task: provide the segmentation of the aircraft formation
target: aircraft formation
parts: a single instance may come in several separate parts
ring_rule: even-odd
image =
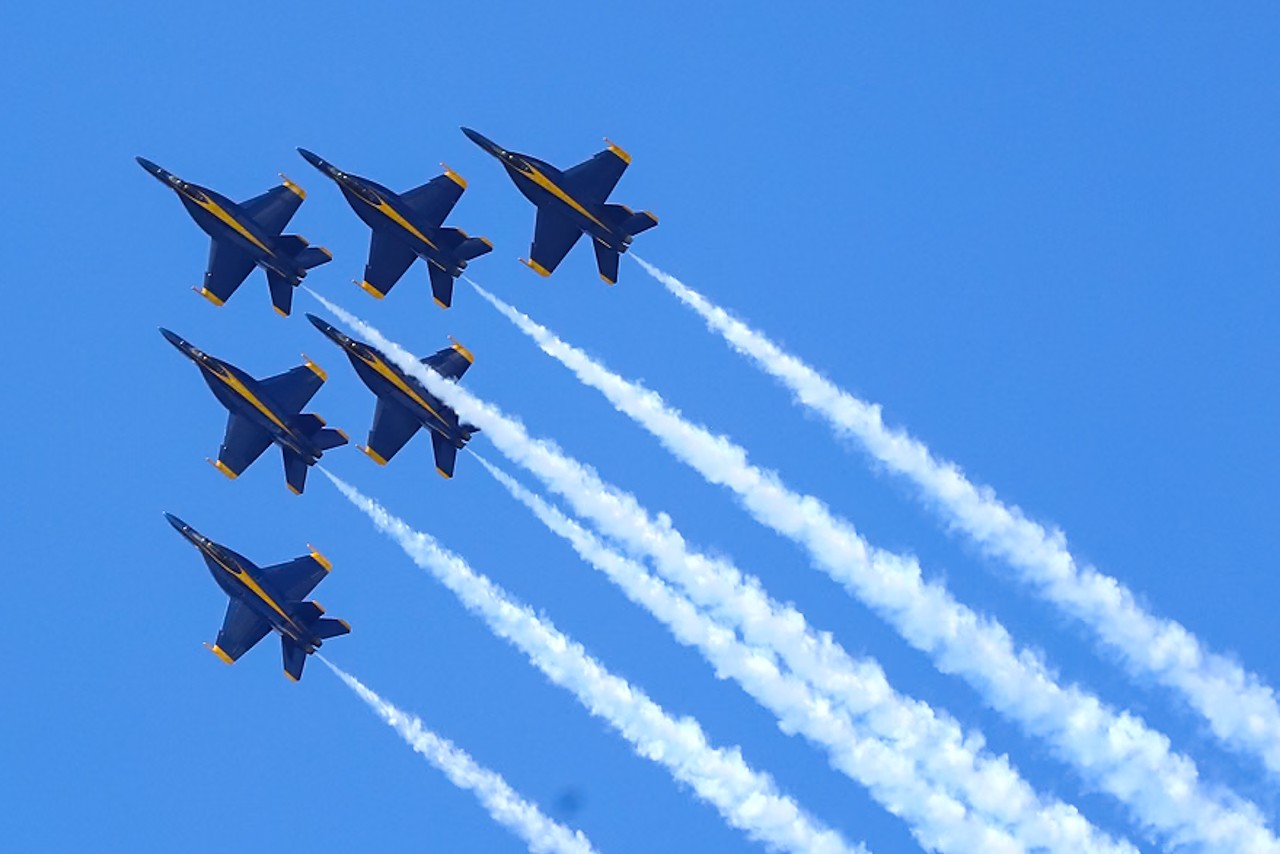
[[[443,224],[466,190],[466,181],[451,168],[419,187],[398,193],[371,179],[349,173],[302,147],[298,154],[336,184],[349,205],[372,233],[361,289],[383,300],[418,258],[426,265],[434,302],[443,309],[451,308],[455,281],[471,261],[493,251],[492,241]],[[135,158],[146,171],[174,191],[193,220],[211,239],[203,285],[195,291],[218,307],[227,302],[258,267],[265,273],[273,310],[285,317],[291,315],[293,293],[311,270],[332,261],[332,253],[296,234],[283,233],[305,199],[306,191],[281,173],[282,184],[240,204],[209,188],[188,182],[143,157]],[[233,481],[274,444],[281,450],[287,489],[300,496],[308,471],[325,453],[348,443],[348,436],[313,413],[302,411],[325,383],[328,375],[305,355],[302,366],[259,380],[227,361],[209,354],[163,327],[160,334],[193,363],[229,416],[217,457],[208,461]],[[549,276],[584,234],[591,238],[601,279],[612,286],[618,281],[619,256],[627,251],[634,237],[658,224],[655,215],[606,202],[632,158],[614,143],[582,163],[564,171],[529,155],[509,151],[468,127],[462,133],[501,163],[519,190],[536,208],[534,235],[525,264],[543,277]],[[305,599],[332,568],[317,550],[285,563],[262,567],[204,535],[168,512],[164,516],[200,553],[230,602],[212,652],[230,665],[274,630],[280,636],[285,676],[298,682],[306,660],[327,639],[347,634],[351,627],[343,620],[325,617],[323,607]],[[431,435],[437,473],[452,478],[457,454],[477,431],[374,346],[350,337],[318,317],[306,315],[311,324],[347,355],[357,375],[376,397],[372,424],[361,452],[385,466],[421,428]],[[419,360],[447,380],[458,382],[475,360],[470,350],[451,338],[451,345]]]

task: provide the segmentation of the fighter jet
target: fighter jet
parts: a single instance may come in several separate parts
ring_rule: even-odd
[[[461,130],[470,139],[501,162],[519,189],[537,208],[535,231],[529,259],[519,259],[542,276],[549,276],[584,232],[592,238],[600,276],[607,284],[614,285],[618,277],[619,256],[630,246],[633,236],[658,225],[656,217],[649,212],[634,213],[628,206],[604,203],[630,162],[630,156],[606,138],[607,149],[563,173],[548,163],[523,154],[507,151],[477,132],[465,127]]]
[[[274,442],[282,451],[287,487],[297,495],[303,492],[308,467],[315,464],[326,450],[346,444],[349,438],[342,430],[324,427],[325,423],[317,414],[299,414],[327,379],[325,372],[304,355],[305,363],[282,374],[257,381],[238,368],[203,352],[169,330],[160,328],[164,337],[199,367],[203,377],[217,398],[230,412],[225,435],[217,460],[209,462],[227,477],[235,479]]]
[[[350,633],[350,626],[345,620],[323,617],[324,609],[315,601],[302,601],[325,578],[332,567],[330,562],[316,550],[288,562],[260,568],[243,556],[207,538],[173,515],[165,513],[166,518],[174,528],[199,549],[216,581],[230,599],[224,620],[214,645],[208,648],[227,664],[232,664],[272,630],[280,634],[285,675],[293,681],[300,680],[307,655],[316,652],[324,640]]]
[[[457,451],[463,448],[478,428],[459,421],[456,412],[442,403],[417,380],[403,371],[384,354],[372,346],[349,337],[316,316],[307,313],[308,320],[346,352],[358,375],[378,399],[366,446],[356,446],[380,465],[385,465],[421,427],[427,427],[432,438],[437,472],[446,479],[453,476]],[[473,354],[455,340],[453,345],[421,360],[422,364],[448,380],[459,380],[473,362]]]
[[[368,179],[346,173],[309,151],[299,148],[299,153],[310,163],[336,183],[356,213],[372,230],[369,258],[360,287],[376,298],[382,299],[400,279],[416,258],[422,258],[427,264],[434,300],[442,308],[450,307],[454,281],[467,266],[467,262],[492,250],[492,243],[485,237],[470,237],[460,229],[441,226],[467,186],[463,178],[443,164],[446,173],[402,195]]]
[[[328,262],[333,257],[326,248],[309,246],[307,239],[295,234],[281,234],[305,197],[305,191],[282,175],[283,184],[245,202],[238,204],[207,188],[184,181],[145,158],[137,157],[139,164],[176,193],[194,220],[212,239],[210,254],[202,288],[198,292],[219,307],[231,296],[257,265],[266,272],[274,309],[284,317],[290,314],[293,290],[304,278],[307,270]]]

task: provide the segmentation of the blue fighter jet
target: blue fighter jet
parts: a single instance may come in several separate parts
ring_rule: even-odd
[[[308,554],[285,563],[260,568],[243,556],[207,538],[173,515],[165,513],[166,518],[174,528],[199,549],[216,581],[230,598],[225,618],[214,645],[208,648],[227,664],[232,664],[273,630],[281,636],[284,672],[293,682],[300,680],[307,655],[316,652],[324,640],[350,633],[350,626],[345,620],[323,617],[324,608],[314,601],[303,600],[327,575],[332,567],[325,557],[312,548]]]
[[[336,183],[355,212],[372,230],[369,258],[360,287],[376,298],[382,299],[400,279],[416,258],[426,261],[435,303],[444,309],[451,305],[454,281],[466,267],[469,261],[493,250],[491,242],[485,237],[470,237],[460,229],[443,226],[443,222],[457,203],[466,187],[466,181],[446,166],[444,174],[419,187],[399,194],[374,181],[344,172],[310,151],[299,148],[299,153],[311,164]]]
[[[601,278],[610,285],[617,283],[620,254],[626,252],[634,236],[657,225],[657,218],[648,211],[636,213],[624,205],[605,203],[630,162],[630,155],[607,139],[607,149],[564,172],[545,162],[527,155],[505,150],[474,130],[463,127],[463,132],[470,139],[501,162],[518,188],[537,208],[534,237],[528,259],[519,259],[542,276],[550,275],[584,232],[591,236]]]
[[[343,431],[327,427],[318,415],[300,412],[325,382],[327,374],[310,360],[282,374],[258,381],[238,368],[203,352],[169,330],[160,328],[164,337],[199,367],[203,377],[217,398],[230,412],[225,435],[217,461],[209,461],[228,478],[235,479],[274,442],[282,449],[287,487],[297,495],[303,492],[308,467],[315,464],[326,450],[346,444],[349,438]]]
[[[384,354],[372,346],[349,337],[316,316],[307,313],[307,319],[346,353],[360,378],[378,399],[366,446],[356,446],[380,465],[385,465],[421,427],[427,428],[432,438],[437,472],[446,479],[453,476],[457,451],[462,449],[479,428],[460,422],[456,413],[431,394],[422,383],[402,370]],[[474,360],[471,352],[455,341],[452,346],[422,359],[421,363],[447,380],[458,381]]]
[[[282,184],[254,198],[239,204],[207,188],[184,181],[145,158],[136,157],[140,165],[176,193],[194,220],[212,239],[208,264],[200,294],[220,307],[236,291],[257,265],[266,272],[273,306],[280,315],[290,314],[293,288],[300,284],[307,270],[328,262],[333,257],[326,248],[309,246],[306,239],[296,234],[281,234],[305,197],[305,191],[284,177]]]

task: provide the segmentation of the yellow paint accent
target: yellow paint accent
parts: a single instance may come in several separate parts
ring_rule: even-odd
[[[205,196],[205,201],[192,200],[198,204],[269,255],[274,255],[269,248],[256,238],[247,228],[211,199]]]
[[[204,297],[216,306],[220,307],[224,305],[224,301],[203,287],[197,290],[193,286],[192,290]]]
[[[540,275],[544,277],[549,277],[551,272],[535,261],[520,258],[519,261],[535,271]]]
[[[445,171],[445,175],[448,177],[465,190],[467,186],[467,182],[457,173],[451,169],[441,161],[440,165]]]
[[[361,357],[369,366],[416,402],[438,418],[444,420],[442,416],[402,379],[397,374],[391,370],[381,358],[377,358],[373,361]]]
[[[442,309],[447,309],[450,307],[438,298],[433,296],[434,302]]]
[[[377,452],[366,446],[361,445],[357,445],[357,448],[366,454],[378,464],[384,466],[387,464],[387,460],[381,457]]]
[[[526,163],[527,171],[521,169],[521,174],[525,175],[537,185],[546,190],[576,211],[606,231],[612,231],[605,224],[592,215],[577,201],[533,166]]]
[[[432,248],[437,249],[436,245],[403,217],[403,216],[384,200],[379,199],[379,203],[373,207]]]
[[[237,478],[239,473],[233,471],[220,460],[214,460],[207,458],[205,460],[230,479],[234,480]]]
[[[332,569],[332,565],[330,561],[310,544],[308,544],[309,553],[311,558],[323,568],[326,572],[330,572]]]
[[[657,217],[650,211],[643,211],[656,225],[659,221]]]
[[[625,163],[630,164],[631,160],[631,156],[625,151],[615,144],[609,138],[605,137],[604,140],[608,147],[608,149],[625,162]]]
[[[290,483],[286,482],[286,485],[291,492],[296,495],[300,495],[303,493],[296,488]]]
[[[299,680],[290,673],[288,671],[284,671],[285,675],[291,681],[297,683]]]
[[[315,246],[317,247],[312,247],[323,253],[332,261],[333,256],[332,252],[325,247],[321,246]]]
[[[217,645],[211,646],[205,642],[204,646],[220,658],[224,662],[229,665],[233,665],[236,662],[230,656]]]
[[[349,623],[344,619],[339,618],[337,621],[346,628],[349,633],[351,631],[351,627]]]
[[[229,371],[211,372],[225,383],[266,416],[275,424],[287,433],[293,435],[292,431],[282,422],[280,418]]]
[[[312,604],[316,607],[321,614],[325,613],[325,608],[318,601],[312,600]]]
[[[305,199],[306,195],[305,191],[282,173],[278,173],[278,176],[282,179],[283,185],[296,194],[301,199]]]
[[[605,274],[600,274],[600,278],[607,284],[611,286],[616,285],[616,281],[609,278]]]
[[[378,299],[382,299],[386,296],[384,293],[377,290],[376,288],[366,281],[362,281],[358,283],[360,287],[375,298]]]
[[[243,570],[229,566],[215,555],[206,551],[209,557],[230,574],[246,586],[290,624],[296,628],[299,628],[289,615],[274,601],[248,573]]]
[[[436,469],[437,473],[441,475],[444,479],[451,479],[452,475],[448,474],[440,468],[438,466]]]
[[[474,356],[472,352],[451,336],[449,336],[449,339],[452,343],[452,348],[463,356],[467,360],[469,364],[474,364]]]
[[[273,305],[273,309],[279,316],[286,317],[289,315],[277,306]]]
[[[477,238],[484,243],[491,249],[494,248],[492,242],[486,237],[481,237]]]
[[[303,353],[302,356],[305,361],[305,366],[312,370],[312,372],[320,378],[322,382],[327,381],[327,373],[317,365]],[[322,419],[322,424],[324,423]]]
[[[343,430],[339,428],[334,428],[335,430],[344,440],[349,441],[349,437],[347,433]]]

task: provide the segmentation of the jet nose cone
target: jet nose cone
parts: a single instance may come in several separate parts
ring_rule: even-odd
[[[462,127],[461,130],[469,139],[492,155],[499,156],[503,153],[503,149],[481,134],[476,131],[466,127]]]
[[[164,516],[169,523],[177,530],[185,536],[189,533],[191,527],[177,517],[167,512],[164,512]]]
[[[313,314],[307,313],[305,316],[311,323],[316,328],[324,334],[331,340],[340,345],[342,345],[341,335],[335,327]]]
[[[162,327],[159,330],[166,340],[179,349],[184,350],[189,346],[187,342],[175,333]]]
[[[306,149],[299,147],[297,150],[301,156],[313,166],[322,172],[329,173],[332,168],[324,159]]]
[[[146,171],[158,179],[167,183],[169,178],[171,177],[171,173],[149,160],[140,156],[134,158]]]

